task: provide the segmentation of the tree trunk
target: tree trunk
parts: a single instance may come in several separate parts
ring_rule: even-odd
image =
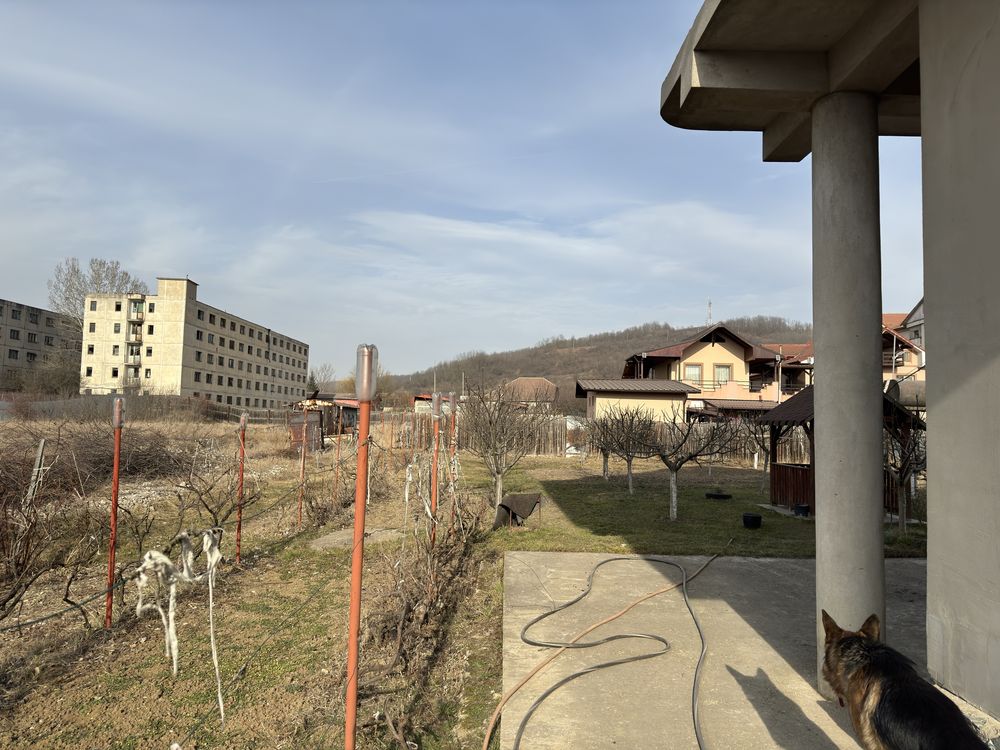
[[[767,482],[769,475],[769,452],[764,452],[763,471],[759,491],[762,496],[764,493],[765,483]]]
[[[898,516],[899,530],[902,535],[906,535],[908,531],[907,517],[909,504],[908,499],[910,483],[908,476],[900,478],[900,486],[898,490]]]
[[[498,474],[494,476],[494,486],[495,506],[498,508],[503,497],[503,474]]]
[[[670,497],[670,521],[676,521],[678,516],[677,476],[677,472],[672,469],[668,469],[669,473]]]
[[[626,459],[627,469],[627,480],[628,492],[630,496],[634,493],[633,492],[632,457]]]
[[[601,450],[602,458],[602,472],[603,478],[607,481],[609,478],[609,452],[605,450]]]

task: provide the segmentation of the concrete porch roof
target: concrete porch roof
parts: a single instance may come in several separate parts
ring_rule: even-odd
[[[799,161],[811,152],[811,108],[818,99],[833,91],[863,91],[879,95],[879,132],[883,135],[919,136],[920,128],[919,38],[917,0],[705,0],[661,88],[661,116],[669,124],[686,129],[761,131],[764,161]]]

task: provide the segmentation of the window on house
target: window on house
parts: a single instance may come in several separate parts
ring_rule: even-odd
[[[121,333],[121,324],[119,323],[114,323],[113,326],[113,331],[116,335]]]
[[[731,379],[732,368],[731,365],[720,365],[716,364],[714,367],[714,379],[716,383],[723,384],[728,383]]]
[[[148,357],[152,357],[153,355],[153,349],[150,345],[146,347],[145,355]]]
[[[87,354],[92,356],[95,352],[95,346],[92,344],[87,346]]]
[[[151,378],[151,369],[147,367],[144,371],[144,376],[147,380]]]
[[[118,378],[119,376],[119,368],[116,367],[111,369],[111,377],[114,378]]]
[[[18,329],[10,329],[9,334],[9,338],[12,340],[20,340],[20,333]]]
[[[149,303],[148,309],[150,313],[156,312],[155,311],[155,303]]]
[[[114,311],[119,313],[122,309],[122,304],[120,301],[116,301],[114,307]]]
[[[197,320],[199,320],[203,321],[205,316],[204,315],[204,310],[198,309],[196,313]]]
[[[89,303],[89,307],[90,311],[96,311],[97,309],[97,301],[92,299]]]
[[[91,367],[86,367],[85,374],[86,377],[92,377],[93,373],[93,368]]]
[[[702,381],[702,366],[699,364],[686,364],[684,367],[684,380],[695,381]]]
[[[154,334],[154,325],[150,323],[147,327],[147,332],[150,336]]]
[[[96,331],[96,323],[92,322],[91,322],[88,329],[90,333],[95,333]]]

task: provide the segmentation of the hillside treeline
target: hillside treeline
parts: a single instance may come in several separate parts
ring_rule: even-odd
[[[662,347],[681,341],[699,331],[703,326],[677,328],[667,323],[654,322],[617,331],[605,332],[583,337],[555,337],[544,340],[534,346],[506,352],[485,353],[481,351],[463,353],[454,359],[408,375],[393,375],[388,390],[413,392],[430,391],[436,379],[437,389],[443,392],[460,391],[463,380],[469,385],[501,383],[519,376],[543,376],[559,385],[561,408],[568,413],[580,413],[584,407],[583,399],[577,400],[574,393],[576,380],[582,378],[617,378],[621,376],[625,359],[632,354]],[[733,330],[760,343],[800,343],[810,340],[812,333],[811,325],[778,317],[758,315],[722,321]]]

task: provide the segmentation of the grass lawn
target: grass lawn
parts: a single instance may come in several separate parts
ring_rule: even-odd
[[[812,521],[783,516],[758,506],[767,502],[766,490],[761,493],[761,471],[726,467],[686,467],[679,475],[678,521],[668,519],[668,480],[666,470],[656,460],[635,463],[634,494],[629,497],[625,484],[623,463],[611,461],[611,479],[602,480],[599,460],[571,458],[525,458],[508,476],[504,486],[506,492],[543,492],[542,511],[530,517],[524,529],[502,530],[492,535],[490,543],[496,550],[578,551],[673,554],[711,554],[725,550],[725,555],[765,557],[812,557],[815,553],[815,526]],[[926,549],[926,529],[916,525],[903,537],[892,524],[886,525],[886,557],[923,557]],[[467,481],[474,486],[488,486],[489,478],[473,457],[467,456],[464,465]],[[748,511],[763,515],[762,529],[743,529],[742,514]],[[704,492],[718,487],[734,496],[729,500],[709,500]]]

